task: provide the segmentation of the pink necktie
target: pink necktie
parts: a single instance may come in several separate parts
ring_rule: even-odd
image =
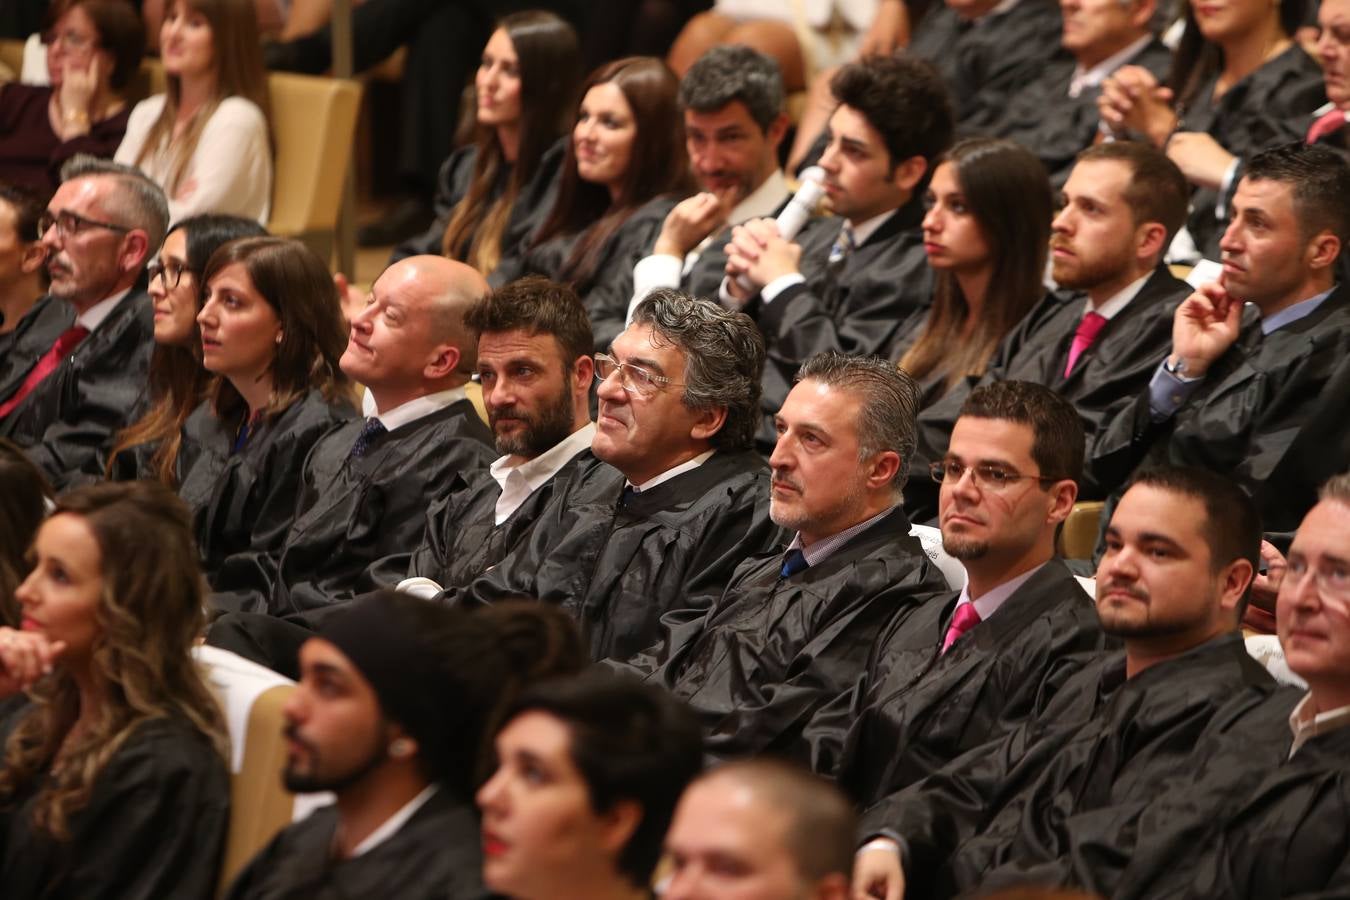
[[[74,325],[62,332],[47,352],[39,358],[22,383],[11,397],[0,406],[0,418],[7,416],[28,396],[37,385],[56,369],[67,355],[71,353],[90,332],[84,326]]]
[[[1342,128],[1346,123],[1346,117],[1345,112],[1339,109],[1334,109],[1316,119],[1309,129],[1305,140],[1306,144],[1313,144],[1330,134]]]
[[[1064,374],[1066,378],[1071,374],[1079,358],[1092,344],[1108,320],[1096,312],[1089,311],[1084,316],[1078,326],[1072,341]]]
[[[946,633],[941,649],[940,655],[945,654],[953,643],[982,620],[975,609],[973,603],[968,602],[959,604],[956,608],[955,613]]]

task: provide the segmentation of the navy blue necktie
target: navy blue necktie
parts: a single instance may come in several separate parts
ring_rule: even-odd
[[[781,570],[781,577],[787,578],[807,568],[808,563],[802,550],[798,548],[791,550],[785,555]]]
[[[370,417],[365,423],[350,452],[350,458],[360,458],[366,453],[372,443],[380,436],[387,433],[387,429],[377,417]]]

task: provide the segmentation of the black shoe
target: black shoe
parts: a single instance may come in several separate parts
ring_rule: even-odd
[[[394,245],[423,232],[429,227],[434,218],[434,212],[427,202],[419,198],[405,198],[397,203],[389,213],[379,220],[362,226],[357,230],[357,243],[363,247]]]

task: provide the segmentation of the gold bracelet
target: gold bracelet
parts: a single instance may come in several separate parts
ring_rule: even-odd
[[[90,117],[88,113],[76,110],[68,110],[63,113],[63,121],[68,125],[75,124],[90,125]]]

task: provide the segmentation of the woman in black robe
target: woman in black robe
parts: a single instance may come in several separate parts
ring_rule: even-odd
[[[168,489],[148,482],[86,486],[62,497],[34,543],[35,568],[16,592],[23,614],[22,631],[0,627],[0,777],[0,884],[6,897],[138,900],[210,898],[214,894],[228,818],[229,788],[223,718],[189,652],[204,624],[202,590],[187,512]]]
[[[649,202],[668,195],[684,195],[690,188],[682,119],[677,103],[678,81],[662,61],[647,57],[628,57],[601,66],[586,80],[552,209],[525,246],[504,260],[489,279],[494,288],[528,274],[538,274],[571,285],[582,299],[592,323],[597,349],[604,350],[623,329],[633,290],[633,267],[652,245],[670,208],[668,203]]]
[[[349,382],[337,363],[348,342],[336,290],[323,260],[299,242],[270,236],[231,241],[213,254],[204,271],[206,290],[199,318],[205,368],[215,374],[206,398],[186,420],[184,440],[196,443],[197,457],[182,479],[178,492],[194,512],[197,540],[208,579],[213,581],[235,554],[278,553],[293,518],[305,459],[311,447],[324,433],[354,415]]]

